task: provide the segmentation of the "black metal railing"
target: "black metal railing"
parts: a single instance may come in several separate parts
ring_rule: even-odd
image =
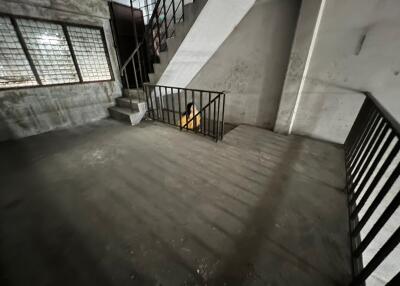
[[[147,71],[153,71],[152,64],[159,61],[159,53],[167,49],[167,44],[166,40],[175,34],[175,24],[184,21],[184,0],[158,0],[155,4],[155,6],[145,30],[143,42],[136,41],[136,48],[122,65],[120,69],[120,72],[124,87],[128,89],[137,89],[142,88],[144,83],[149,81]],[[134,25],[135,38],[137,39],[137,35],[136,26]],[[134,1],[131,0],[131,10],[134,10],[133,5]],[[139,91],[137,91],[139,100],[141,100]],[[148,63],[144,60],[146,57],[149,61]],[[133,12],[132,13],[132,19],[134,19]]]
[[[351,285],[363,285],[367,279],[397,246],[400,240],[400,227],[398,221],[395,229],[385,229],[390,232],[390,237],[382,243],[380,248],[366,264],[363,260],[363,255],[372,242],[381,243],[375,240],[382,229],[398,208],[400,200],[400,191],[394,187],[400,173],[400,164],[398,160],[400,149],[400,127],[397,121],[376,100],[370,93],[366,92],[364,102],[345,143],[345,156],[350,223],[351,244],[353,269],[354,278]],[[400,285],[400,271],[389,281],[395,285]],[[396,271],[400,270],[400,262],[398,262]]]
[[[120,70],[121,78],[124,80],[126,89],[134,88],[136,90],[136,94],[130,93],[128,95],[130,102],[131,107],[133,108],[132,104],[134,99],[138,100],[139,102],[145,100],[142,96],[141,88],[143,87],[143,84],[146,80],[146,73],[145,75],[146,70],[142,64],[142,45],[140,42],[138,45],[122,66]],[[133,87],[130,81],[129,74],[133,74]],[[128,73],[127,69],[130,68],[134,72]]]
[[[151,55],[156,62],[160,52],[167,50],[167,39],[175,35],[175,26],[176,24],[184,21],[184,0],[159,0],[156,4],[151,17],[148,23],[147,28],[148,37],[149,41],[149,45],[152,49],[153,54]]]
[[[160,121],[180,128],[180,130],[190,131],[214,138],[217,141],[223,139],[224,132],[225,92],[203,90],[157,85],[149,84],[145,83],[144,88],[148,110],[148,116],[154,120]]]

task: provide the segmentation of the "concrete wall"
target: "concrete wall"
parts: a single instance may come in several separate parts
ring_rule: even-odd
[[[303,0],[289,67],[286,77],[277,119],[275,130],[279,132],[300,134],[337,143],[343,143],[356,116],[364,97],[358,90],[370,90],[384,107],[400,121],[400,58],[398,54],[400,46],[400,2],[396,0],[354,0],[350,1],[338,0]],[[368,279],[366,285],[384,285],[397,273],[400,256],[400,246],[397,246],[385,260]],[[365,266],[398,227],[400,219],[400,209],[398,209],[363,253],[363,261]],[[396,183],[391,189],[360,233],[363,239],[399,190],[400,183],[398,179]],[[360,212],[359,218],[361,218],[400,161],[400,155],[398,155],[383,176]],[[359,200],[375,176],[375,170],[360,196]],[[393,146],[391,146],[381,159],[378,167],[382,164]]]
[[[186,87],[203,66],[211,57],[236,26],[251,7],[256,0],[208,0],[204,7],[171,61],[161,77],[158,84],[182,87]]]
[[[361,104],[363,97],[355,90],[367,90],[372,92],[379,101],[392,113],[400,119],[400,102],[399,98],[400,82],[400,58],[398,54],[400,42],[400,2],[395,0],[355,0],[351,1],[325,1],[320,26],[316,27],[317,35],[314,48],[311,52],[308,72],[304,74],[302,69],[296,70],[298,63],[305,66],[307,58],[303,55],[297,56],[296,52],[292,52],[292,60],[287,76],[280,109],[276,126],[276,131],[288,131],[291,124],[291,132],[337,143],[343,143]],[[304,28],[308,33],[297,33],[294,51],[303,43],[308,41],[313,36],[309,28]],[[307,10],[303,9],[301,13],[314,15],[314,22],[316,22],[315,6]],[[304,78],[303,87],[299,93],[298,85]],[[319,1],[304,0],[304,6],[309,2]],[[297,31],[302,31],[300,24]]]
[[[254,5],[229,36],[191,82],[188,87],[215,90],[227,90],[227,97],[225,118],[227,122],[240,124],[244,123],[267,128],[273,128],[275,121],[288,62],[300,4],[301,0],[257,0]]]
[[[109,22],[109,14],[107,2],[103,0],[9,0],[0,2],[0,12],[16,15],[21,15],[50,20],[55,20],[81,24],[103,26],[105,33],[113,70],[116,80],[111,82],[80,84],[49,87],[24,88],[5,91],[0,91],[0,141],[33,135],[59,128],[68,127],[94,121],[108,116],[107,107],[114,104],[114,98],[121,95],[118,67]]]

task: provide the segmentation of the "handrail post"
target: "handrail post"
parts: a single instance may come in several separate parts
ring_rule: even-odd
[[[167,19],[166,9],[165,0],[163,0],[163,4],[164,16],[165,32],[165,39],[168,39],[168,34]],[[160,40],[160,47],[161,45],[161,38]],[[161,52],[161,49],[160,50]]]
[[[225,104],[225,93],[222,93],[223,97],[222,109],[222,113],[221,117],[222,115],[221,126],[221,140],[223,139],[224,133],[224,120]]]
[[[173,14],[174,30],[175,29],[176,19],[175,14],[176,16],[175,5],[175,0],[172,0],[172,4]]]
[[[157,25],[157,30],[158,36],[157,41],[158,39],[158,50],[160,53],[161,49],[161,40],[160,29],[159,16],[157,11],[156,21]],[[153,40],[153,47],[154,45],[154,38]],[[157,55],[157,50],[156,53]],[[152,34],[153,36],[153,33]]]
[[[184,12],[184,7],[185,3],[184,5],[184,0],[182,0],[182,20],[184,23],[184,17],[185,19]]]

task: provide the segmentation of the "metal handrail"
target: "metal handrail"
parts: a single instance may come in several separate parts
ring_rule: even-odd
[[[172,21],[175,23],[176,14],[180,6],[182,10],[182,17],[184,13],[184,0],[180,0],[176,8],[174,0],[170,0],[167,4],[165,0],[158,0],[155,5],[155,7],[149,20],[144,32],[144,38],[142,42],[137,42],[137,46],[127,59],[125,61],[120,69],[120,74],[125,80],[126,87],[129,89],[131,83],[128,77],[127,67],[131,63],[133,64],[134,82],[137,89],[144,83],[147,78],[142,71],[142,62],[140,59],[141,55],[141,48],[146,46],[145,44],[151,41],[150,48],[157,57],[155,58],[150,55],[150,64],[158,60],[158,53],[155,51],[161,51],[162,47],[165,47],[164,39],[168,39],[169,28]],[[159,14],[160,4],[162,6],[164,17],[160,22],[158,12]],[[167,13],[170,14],[171,7],[173,7],[171,20],[168,25]],[[164,25],[165,25],[165,31],[160,32],[160,24]],[[137,73],[137,66],[134,62],[136,57],[139,63]],[[158,29],[156,35],[153,34],[154,29]],[[133,9],[133,3],[131,0],[131,9]],[[134,28],[136,37],[137,38],[135,26]],[[143,65],[144,73],[146,68]],[[176,32],[172,31],[170,35]],[[167,5],[169,5],[167,12]]]
[[[182,130],[193,131],[200,134],[214,138],[217,141],[223,139],[224,132],[225,92],[184,88],[169,86],[144,83],[144,88],[149,118],[178,127]],[[195,110],[195,114],[190,120],[188,112],[182,113],[182,110],[186,110],[190,103],[199,107],[199,111]],[[202,117],[198,127],[196,120],[194,126],[189,128],[190,123],[197,119],[199,115]],[[186,121],[184,125],[182,122],[182,116],[186,116]],[[177,115],[179,115],[177,120]]]
[[[133,58],[138,51],[142,44],[142,43],[141,41],[138,45],[128,58],[122,66],[120,70],[122,74],[123,69],[124,71],[126,67]]]
[[[393,129],[395,129],[398,134],[400,134],[400,122],[383,106],[374,96],[371,92],[365,91],[362,93],[367,97],[372,100],[372,101],[380,111],[385,118],[389,121]]]
[[[400,177],[400,166],[395,159],[400,153],[400,132],[399,123],[389,111],[369,92],[364,91],[365,98],[362,106],[345,141],[344,148],[345,152],[346,184],[348,199],[349,223],[353,279],[350,285],[363,285],[368,278],[386,258],[400,243],[400,226],[396,229],[369,261],[364,266],[363,259],[363,253],[376,238],[387,222],[393,215],[400,204],[400,191],[395,196],[387,197],[388,192],[397,191],[394,184]],[[375,219],[373,215],[379,207],[386,208]],[[388,283],[395,285],[400,276],[400,272]],[[366,223],[373,223],[372,227],[365,229]],[[385,198],[391,201],[383,203]],[[362,209],[365,211],[360,215]],[[362,234],[362,230],[367,232]]]
[[[202,114],[201,113],[205,111],[209,106],[211,106],[212,103],[216,102],[217,99],[220,99],[220,95],[222,94],[219,94],[206,105],[201,109],[194,115],[193,115],[191,119],[184,124],[184,125],[180,127],[182,128],[186,128],[189,124],[190,123],[198,116]]]
[[[207,90],[203,89],[185,88],[176,86],[172,86],[168,85],[169,86],[156,84],[146,83],[147,86],[157,86],[165,88],[169,88],[185,90],[190,91],[205,92],[218,93],[222,94],[226,93],[225,91]]]

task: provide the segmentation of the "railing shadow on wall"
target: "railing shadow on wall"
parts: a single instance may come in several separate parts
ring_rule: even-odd
[[[398,181],[400,173],[400,126],[396,119],[368,92],[364,92],[365,100],[346,140],[344,145],[345,151],[345,156],[349,213],[349,218],[354,279],[350,285],[363,285],[368,278],[375,273],[399,244],[400,238],[400,216],[396,215],[400,200],[400,194]],[[400,285],[400,266],[398,258],[394,276],[381,269],[387,277],[390,285]],[[390,220],[395,222],[392,224],[387,224]],[[382,233],[386,234],[386,238],[382,237]]]
[[[155,120],[169,124],[180,128],[180,130],[192,131],[213,138],[217,141],[223,139],[224,132],[225,92],[194,89],[149,84],[145,83],[144,88],[149,117]]]

